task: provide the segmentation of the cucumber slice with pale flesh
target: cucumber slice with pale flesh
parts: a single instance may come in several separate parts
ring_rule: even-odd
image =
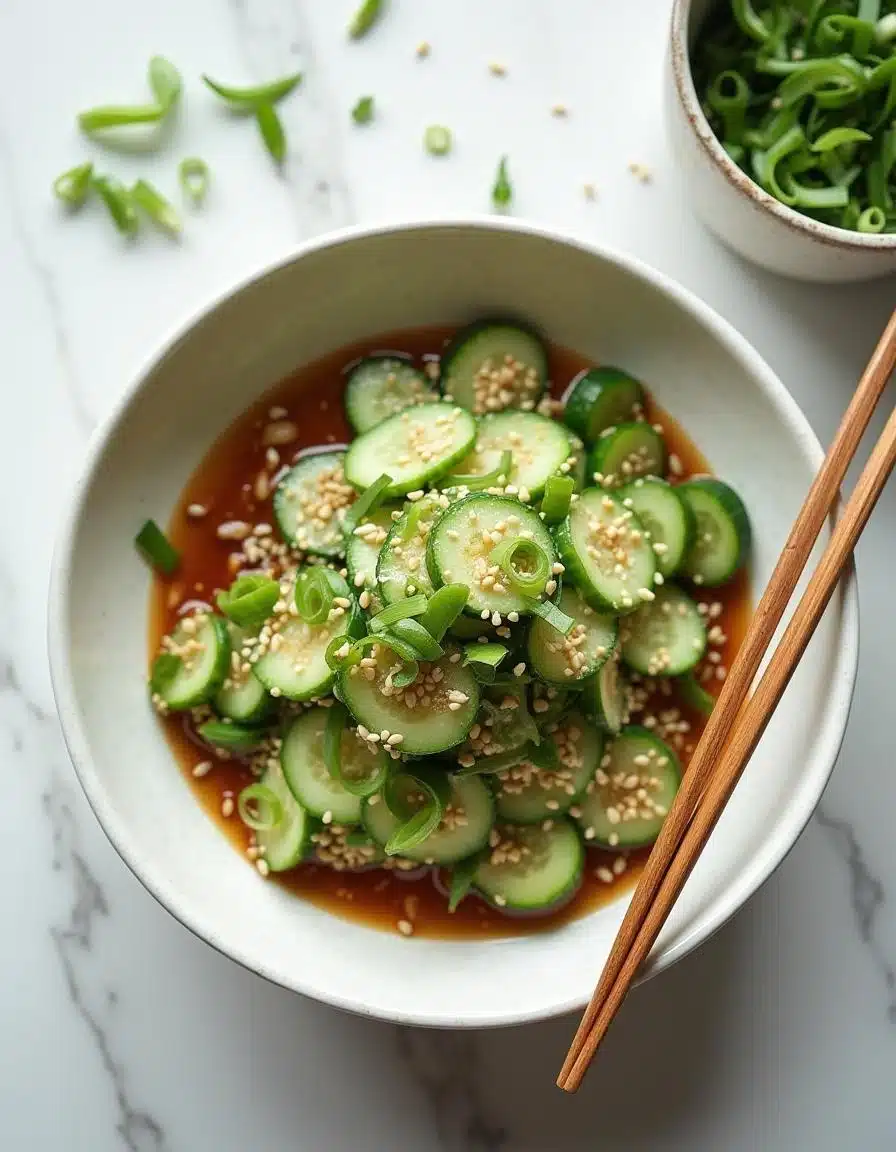
[[[428,572],[426,555],[429,536],[432,528],[448,504],[448,499],[436,493],[430,493],[415,502],[409,503],[399,518],[394,521],[380,550],[376,566],[376,578],[380,596],[385,604],[392,604],[418,592],[428,596],[433,593],[433,585]]]
[[[376,570],[382,546],[395,522],[392,511],[399,511],[393,506],[387,506],[367,516],[351,533],[346,540],[345,551],[346,567],[350,584],[357,593],[366,590],[372,594],[377,590]]]
[[[564,422],[590,444],[594,443],[605,429],[633,420],[644,402],[643,386],[634,378],[620,369],[610,366],[602,366],[585,371],[574,380],[565,401]]]
[[[494,803],[489,789],[478,776],[450,777],[450,794],[447,809],[438,827],[425,839],[413,847],[402,850],[403,857],[425,864],[449,865],[480,851],[486,846],[494,820]],[[376,794],[363,804],[363,823],[372,838],[380,845],[385,845],[401,823],[386,804],[382,794]]]
[[[181,618],[171,634],[162,639],[160,658],[154,663],[152,673],[152,689],[169,711],[187,710],[208,702],[213,698],[225,679],[230,663],[230,641],[225,621],[222,617],[209,613],[201,612]],[[163,657],[177,657],[180,662],[169,675],[159,676],[159,669],[164,666]]]
[[[342,555],[344,550],[343,519],[358,493],[346,481],[344,470],[345,452],[328,450],[305,452],[279,482],[273,496],[273,511],[280,531],[287,542],[302,551],[330,558]]]
[[[696,521],[688,502],[682,498],[680,489],[657,477],[640,478],[620,488],[617,493],[627,507],[631,507],[648,533],[656,559],[657,568],[664,578],[674,575],[682,566],[695,537]]]
[[[338,824],[357,824],[361,817],[361,797],[349,791],[329,773],[324,760],[324,734],[329,713],[327,708],[316,707],[293,720],[283,738],[281,761],[285,778],[295,797],[312,816],[323,817],[330,812],[330,819]],[[387,752],[361,741],[353,730],[344,728],[340,748],[342,773],[348,779],[361,781],[377,777],[387,762]]]
[[[621,667],[618,647],[611,658],[605,662],[599,671],[584,687],[583,698],[585,707],[593,716],[596,722],[611,734],[617,734],[628,721],[630,710],[630,686]]]
[[[253,633],[228,621],[227,628],[231,646],[230,665],[224,682],[214,697],[213,706],[217,713],[238,723],[259,724],[266,719],[272,709],[272,700],[263,684],[256,677],[248,660],[252,647],[247,647],[244,655],[243,646],[254,639]]]
[[[581,839],[574,825],[563,816],[543,824],[516,825],[498,824],[493,839],[497,840],[481,861],[475,873],[474,886],[489,902],[502,909],[521,911],[541,911],[558,907],[573,896],[581,884],[584,866],[584,851]]]
[[[281,766],[269,767],[261,778],[260,783],[272,791],[282,805],[282,819],[270,829],[255,830],[255,844],[271,872],[280,872],[292,869],[304,860],[310,852],[313,823],[308,814],[295,798],[286,782]]]
[[[442,356],[440,381],[443,393],[458,404],[478,415],[514,408],[532,411],[544,391],[548,377],[547,351],[540,338],[533,330],[516,322],[484,320],[474,323],[456,334]]]
[[[663,476],[666,466],[666,450],[662,437],[651,425],[644,422],[629,422],[606,430],[601,433],[590,454],[588,464],[589,479],[593,479],[605,487],[618,486],[639,477],[648,475]]]
[[[571,438],[561,424],[537,413],[510,410],[481,418],[474,450],[454,469],[454,474],[480,476],[494,472],[500,465],[504,451],[511,452],[511,465],[505,477],[505,483],[514,486],[532,501],[540,497],[548,479],[566,467],[572,469],[574,452]],[[452,477],[448,476],[440,482],[443,488],[451,485]]]
[[[557,753],[557,767],[543,769],[524,757],[519,764],[495,774],[497,817],[512,823],[527,824],[549,819],[567,811],[584,791],[593,777],[602,753],[603,738],[600,732],[578,712],[567,714],[550,736]]]
[[[731,579],[746,561],[751,543],[751,526],[745,506],[735,491],[722,481],[709,477],[701,477],[679,485],[677,491],[690,507],[696,519],[696,530],[692,545],[685,558],[683,570],[695,584],[711,587],[720,585]]]
[[[652,602],[645,604],[623,622],[620,636],[622,658],[631,669],[645,676],[677,676],[691,670],[703,656],[707,641],[706,625],[693,600],[679,588],[672,584],[659,587]]]
[[[566,637],[546,622],[538,618],[531,622],[528,639],[528,661],[531,668],[544,680],[562,686],[568,686],[595,674],[615,649],[617,638],[617,620],[612,616],[602,614],[591,608],[576,589],[568,585],[562,591],[558,601],[559,609],[576,622]]]
[[[356,433],[363,434],[389,417],[414,405],[438,399],[438,394],[424,373],[415,368],[409,360],[394,356],[384,355],[365,357],[350,369],[345,387],[344,402],[347,417]]]

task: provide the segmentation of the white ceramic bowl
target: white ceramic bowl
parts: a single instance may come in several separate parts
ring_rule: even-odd
[[[134,530],[147,515],[164,522],[184,483],[218,434],[261,392],[295,367],[356,339],[402,327],[462,322],[489,311],[517,312],[533,321],[552,339],[599,361],[618,362],[649,383],[714,464],[741,491],[755,524],[754,590],[763,586],[823,454],[808,424],[778,379],[745,341],[708,307],[666,278],[636,262],[531,226],[487,219],[346,231],[310,243],[192,317],[134,383],[93,441],[83,478],[73,495],[55,556],[48,620],[52,674],[63,729],[80,781],[106,833],[135,874],[176,917],[216,948],[275,982],[338,1006],[394,1020],[449,1026],[497,1025],[551,1016],[584,1003],[624,913],[622,900],[558,930],[491,943],[402,938],[336,918],[261,880],[199,809],[148,706],[145,682],[148,576],[132,545]],[[665,968],[711,934],[750,896],[787,853],[810,816],[832,769],[846,723],[857,660],[856,591],[850,582],[839,590],[769,730],[658,943],[650,970]]]
[[[674,0],[666,69],[666,115],[673,153],[683,173],[688,199],[705,225],[721,240],[745,258],[772,271],[803,280],[821,282],[844,282],[868,279],[896,272],[896,234],[863,234],[822,224],[789,208],[764,191],[725,152],[708,123],[696,91],[690,69],[690,53],[708,11],[717,3],[727,4],[730,0]]]

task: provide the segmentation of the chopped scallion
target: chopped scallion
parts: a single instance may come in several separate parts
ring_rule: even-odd
[[[549,601],[542,601],[527,597],[527,607],[530,614],[537,616],[563,635],[567,635],[575,625],[575,620],[560,610],[556,605]]]
[[[254,110],[257,127],[267,150],[271,156],[278,165],[282,164],[285,157],[287,148],[284,128],[273,104],[267,103],[258,103]]]
[[[303,570],[298,574],[295,585],[295,602],[301,617],[310,625],[320,625],[326,622],[333,605],[334,598],[340,593],[342,585],[340,578],[331,570],[321,566],[314,566]]]
[[[445,585],[434,592],[429,598],[425,612],[420,616],[419,621],[429,632],[435,640],[441,641],[450,627],[461,614],[469,598],[469,590],[466,585],[459,583]]]
[[[240,751],[248,751],[259,746],[263,739],[265,734],[263,730],[225,721],[213,720],[200,725],[197,730],[200,737],[209,744],[220,747]]]
[[[199,157],[188,157],[181,161],[178,170],[179,181],[183,192],[195,206],[200,206],[205,199],[210,181],[210,171],[206,162]]]
[[[405,618],[396,622],[390,630],[390,634],[412,647],[420,659],[431,661],[439,659],[444,653],[443,647],[417,619]]]
[[[135,182],[130,191],[131,197],[135,205],[139,208],[154,222],[171,235],[178,236],[182,229],[182,223],[179,215],[167,199],[151,184],[140,178]]]
[[[223,84],[214,80],[205,73],[202,77],[203,83],[235,111],[244,112],[253,112],[260,105],[272,105],[291,93],[302,81],[303,75],[301,71],[261,85],[242,87]]]
[[[371,96],[360,97],[352,110],[351,117],[356,124],[363,125],[367,124],[372,121],[374,114],[374,98]]]
[[[442,156],[447,154],[451,151],[453,139],[450,129],[441,125],[430,125],[424,132],[424,148],[430,154],[436,156]]]
[[[138,229],[139,223],[135,204],[131,193],[117,178],[110,176],[94,176],[90,184],[102,199],[117,229],[124,235],[134,235]]]
[[[575,482],[570,476],[552,476],[546,482],[541,511],[544,516],[544,522],[549,525],[559,523],[568,515],[575,486]]]
[[[284,814],[282,802],[273,790],[260,783],[253,783],[242,789],[237,799],[237,807],[239,815],[244,824],[255,831],[267,831],[273,829],[282,821]]]
[[[280,595],[280,589],[277,581],[261,575],[248,574],[239,577],[230,588],[219,593],[217,599],[217,605],[221,612],[239,626],[252,630],[258,629],[271,614]]]
[[[383,474],[360,495],[349,508],[343,521],[343,531],[349,535],[363,520],[377,509],[383,501],[386,493],[393,483],[392,477],[387,474]]]
[[[147,519],[134,539],[135,545],[150,565],[158,572],[165,576],[171,576],[177,569],[180,563],[180,554],[154,520]]]
[[[520,537],[512,539],[505,539],[493,548],[490,554],[491,562],[501,568],[513,590],[519,594],[530,595],[537,595],[543,591],[546,583],[550,576],[550,561],[548,556],[540,546],[533,541]]]
[[[460,474],[451,476],[445,483],[450,483],[452,487],[465,487],[471,491],[481,490],[507,483],[512,465],[512,453],[508,450],[504,450],[501,454],[498,465],[491,471],[485,474]]]
[[[427,597],[422,594],[417,594],[394,603],[384,608],[370,619],[369,625],[371,633],[379,633],[389,628],[399,621],[412,617],[422,615],[427,609]]]
[[[449,897],[448,910],[450,914],[454,912],[472,888],[474,877],[480,862],[480,855],[476,854],[456,863],[452,869],[449,890]]]
[[[93,172],[93,162],[87,162],[70,169],[58,176],[53,184],[53,192],[61,200],[72,207],[80,207],[85,201],[90,191]]]
[[[488,684],[494,681],[498,667],[508,654],[508,647],[496,642],[482,644],[474,643],[465,645],[463,664],[471,667],[475,676],[480,683]]]
[[[383,12],[384,0],[364,0],[356,11],[348,26],[348,34],[353,39],[359,39],[368,33],[381,16]]]
[[[500,160],[492,192],[492,201],[495,208],[499,210],[506,209],[511,203],[513,196],[513,192],[507,169],[507,157],[503,156]]]

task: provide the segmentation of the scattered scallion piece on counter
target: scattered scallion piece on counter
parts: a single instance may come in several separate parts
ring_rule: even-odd
[[[176,571],[180,563],[180,554],[170,542],[164,533],[153,519],[147,519],[134,539],[135,545],[147,561],[156,571],[165,576],[170,576]]]
[[[139,179],[135,182],[130,191],[133,203],[161,228],[170,234],[176,236],[180,235],[182,228],[181,218],[170,202],[151,184],[143,179]]]
[[[384,5],[384,0],[364,0],[356,11],[349,24],[348,29],[349,36],[353,39],[359,39],[366,35],[380,18],[383,13]]]
[[[353,108],[351,113],[353,121],[357,124],[362,125],[370,123],[374,116],[374,98],[371,96],[364,96],[359,99]]]
[[[201,205],[206,197],[210,180],[210,169],[205,161],[197,157],[186,157],[179,163],[178,175],[181,188],[185,196],[196,206]]]
[[[158,123],[167,117],[179,99],[182,89],[182,82],[180,74],[174,65],[164,57],[153,56],[148,65],[148,82],[155,98],[155,103],[139,105],[106,105],[94,107],[79,114],[77,118],[80,128],[89,135],[104,132],[109,129]]]
[[[278,102],[293,91],[302,82],[303,74],[298,72],[260,85],[241,87],[223,84],[203,73],[202,80],[205,85],[235,111],[253,113],[260,104],[271,105]]]
[[[255,116],[260,135],[270,155],[278,165],[282,164],[286,154],[286,138],[282,123],[273,105],[268,103],[261,103],[255,107]]]
[[[512,201],[513,193],[507,169],[507,157],[503,156],[500,160],[492,192],[492,200],[494,207],[500,210],[507,208]]]
[[[439,156],[448,154],[452,146],[452,133],[447,127],[440,125],[432,125],[426,128],[424,136],[424,147],[429,154]]]
[[[133,196],[120,180],[112,176],[101,175],[92,177],[91,186],[101,198],[118,230],[125,235],[134,235],[138,229],[139,221]]]
[[[87,162],[70,169],[58,176],[53,184],[53,193],[62,201],[73,208],[80,207],[85,201],[90,191],[93,172],[93,162]]]

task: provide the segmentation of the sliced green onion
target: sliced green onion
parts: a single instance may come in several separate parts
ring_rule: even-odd
[[[514,591],[522,595],[536,595],[542,592],[549,577],[551,568],[549,557],[541,547],[533,541],[520,537],[501,541],[490,553],[490,561],[500,567]]]
[[[150,686],[153,693],[162,693],[181,670],[182,664],[181,658],[169,652],[161,652],[154,660],[151,668],[150,681]]]
[[[739,142],[743,136],[746,114],[751,95],[750,88],[743,76],[736,70],[728,69],[718,74],[707,92],[707,100],[711,108],[722,118],[724,135],[727,141]]]
[[[801,207],[816,210],[842,208],[847,205],[849,198],[848,187],[844,184],[835,184],[822,187],[815,187],[801,184],[788,174],[784,174],[781,178],[782,187],[786,188],[789,205],[796,207]]]
[[[286,154],[286,138],[282,123],[273,105],[269,103],[260,103],[254,108],[256,123],[261,137],[268,152],[278,165],[282,164]]]
[[[122,234],[129,235],[136,233],[139,223],[135,205],[130,192],[119,180],[110,176],[93,176],[91,186],[100,196],[117,228]]]
[[[221,612],[237,625],[252,630],[258,629],[271,614],[280,596],[279,582],[263,575],[248,574],[241,576],[226,590],[219,593],[217,597],[217,605]]]
[[[352,110],[351,115],[353,120],[356,124],[363,125],[367,124],[372,121],[374,114],[374,98],[371,96],[360,97]]]
[[[142,179],[138,179],[130,189],[131,197],[135,205],[164,230],[173,235],[178,236],[182,229],[182,223],[179,215],[167,199],[152,185]]]
[[[878,20],[875,29],[875,38],[879,44],[886,44],[895,39],[896,39],[896,12],[892,12],[885,15]]]
[[[503,155],[500,159],[495,180],[492,191],[492,198],[493,206],[498,210],[503,210],[509,206],[514,196],[507,169],[507,157]]]
[[[401,667],[391,676],[394,687],[402,689],[409,686],[416,681],[419,671],[418,659],[416,649],[390,631],[365,636],[353,643],[346,657],[336,656],[342,646],[336,644],[335,638],[328,646],[326,656],[328,665],[335,670],[341,670],[357,664],[369,649],[376,646],[381,646],[389,649],[396,655],[401,663]]]
[[[857,143],[873,139],[867,132],[851,127],[838,127],[829,130],[821,135],[811,144],[811,150],[817,153],[826,152],[846,144]]]
[[[344,635],[336,635],[328,644],[325,654],[325,659],[329,668],[334,671],[339,671],[349,663],[353,644],[351,639]]]
[[[552,739],[544,737],[538,745],[530,745],[527,750],[526,759],[539,768],[545,770],[552,770],[557,768],[560,762],[557,748],[555,743]]]
[[[159,106],[167,113],[174,105],[180,97],[182,89],[182,78],[177,68],[168,60],[161,56],[154,56],[149,60],[148,71],[148,82]]]
[[[422,594],[417,594],[392,604],[384,608],[370,619],[369,624],[370,631],[374,633],[382,632],[399,621],[412,617],[422,615],[427,609],[427,597]]]
[[[137,105],[113,105],[99,106],[80,113],[77,118],[80,128],[87,134],[104,131],[109,129],[144,124],[158,123],[166,117],[178,101],[182,88],[181,76],[176,67],[163,57],[151,57],[148,68],[148,81],[156,100],[155,104]]]
[[[835,14],[822,17],[816,29],[815,41],[821,52],[834,52],[839,51],[848,34],[852,35],[851,51],[855,57],[863,57],[868,54],[874,39],[874,23],[856,17],[843,14]]]
[[[436,641],[441,641],[450,627],[461,614],[469,598],[469,590],[466,585],[459,583],[445,585],[437,590],[429,598],[426,610],[418,619]]]
[[[428,661],[434,661],[444,655],[444,650],[440,643],[434,639],[428,630],[417,620],[406,618],[396,622],[390,630],[390,634],[413,648],[419,658]]]
[[[458,768],[454,774],[459,777],[471,775],[493,775],[516,766],[530,758],[529,754],[530,750],[534,745],[528,743],[520,747],[517,747],[509,751],[488,756],[477,758],[472,766]]]
[[[370,485],[350,506],[344,518],[342,526],[345,534],[349,536],[360,523],[380,506],[393,482],[392,477],[387,474],[383,474]]]
[[[472,888],[475,875],[480,862],[481,856],[477,853],[455,864],[451,871],[448,909],[449,913],[454,913],[460,904]]]
[[[72,207],[80,207],[85,201],[90,191],[93,172],[93,162],[87,162],[70,169],[58,176],[53,184],[53,193],[61,200]]]
[[[695,711],[704,716],[709,716],[714,708],[716,698],[703,687],[692,672],[678,677],[677,683],[683,702]]]
[[[265,732],[259,729],[228,722],[211,720],[201,725],[197,730],[200,737],[208,743],[213,745],[236,750],[250,750],[258,747],[264,738]]]
[[[481,683],[488,684],[494,681],[497,669],[500,664],[508,654],[508,648],[502,644],[496,642],[484,644],[472,643],[465,645],[463,650],[464,654],[463,664],[472,668],[475,677]]]
[[[194,205],[199,206],[205,199],[210,181],[210,170],[205,161],[197,157],[189,157],[184,159],[179,163],[178,173],[180,185],[185,196],[187,196]]]
[[[541,508],[544,518],[544,522],[549,525],[559,523],[568,515],[575,486],[575,482],[571,476],[552,476],[547,480]]]
[[[383,798],[392,813],[402,822],[386,843],[384,850],[390,856],[402,853],[422,843],[438,828],[450,798],[450,784],[445,772],[421,770],[413,773],[408,772],[398,773],[387,778],[383,791]],[[415,805],[409,802],[408,795],[418,792],[423,794],[423,804]]]
[[[464,474],[452,475],[444,481],[445,486],[456,487],[465,487],[471,491],[486,489],[501,484],[502,478],[506,485],[512,466],[512,453],[508,450],[504,450],[501,454],[498,465],[491,472],[484,474]]]
[[[863,211],[859,217],[856,226],[856,230],[862,233],[879,233],[883,231],[886,225],[886,214],[882,209],[876,206],[871,206]]]
[[[541,601],[526,596],[527,611],[531,614],[538,617],[562,634],[567,635],[575,625],[575,620],[560,610],[556,605],[549,601]]]
[[[760,181],[764,188],[783,203],[791,206],[794,202],[794,198],[782,188],[777,176],[777,167],[785,157],[805,146],[805,137],[801,126],[795,125],[772,145],[765,154],[762,166],[762,175]]]
[[[231,106],[233,111],[252,112],[260,105],[271,105],[278,102],[293,91],[302,81],[303,75],[301,71],[261,85],[242,87],[223,84],[214,80],[206,74],[202,74],[202,81],[214,93]]]
[[[431,125],[425,129],[424,138],[424,148],[430,155],[441,156],[448,154],[452,147],[452,134],[449,128],[441,125]]]
[[[295,586],[295,602],[301,617],[310,625],[320,625],[326,622],[336,596],[342,594],[343,582],[335,572],[322,566],[315,566],[302,570],[297,576]]]
[[[265,785],[258,783],[253,783],[242,789],[237,799],[237,806],[239,815],[244,824],[254,831],[267,831],[276,827],[283,820],[284,812],[282,803],[274,791]]]
[[[745,34],[760,44],[765,44],[771,34],[767,26],[754,10],[750,0],[733,0],[731,5],[734,18],[738,25]]]
[[[135,545],[150,565],[158,572],[166,576],[171,576],[177,569],[180,563],[180,554],[170,542],[164,533],[153,519],[147,519],[134,539]]]
[[[382,15],[383,7],[383,0],[363,0],[350,22],[348,28],[348,34],[353,39],[360,39],[369,31]]]
[[[777,96],[783,107],[793,106],[811,93],[820,106],[834,107],[845,98],[852,100],[866,87],[865,74],[860,65],[848,57],[837,57],[811,61],[808,66],[785,78],[778,89]]]

